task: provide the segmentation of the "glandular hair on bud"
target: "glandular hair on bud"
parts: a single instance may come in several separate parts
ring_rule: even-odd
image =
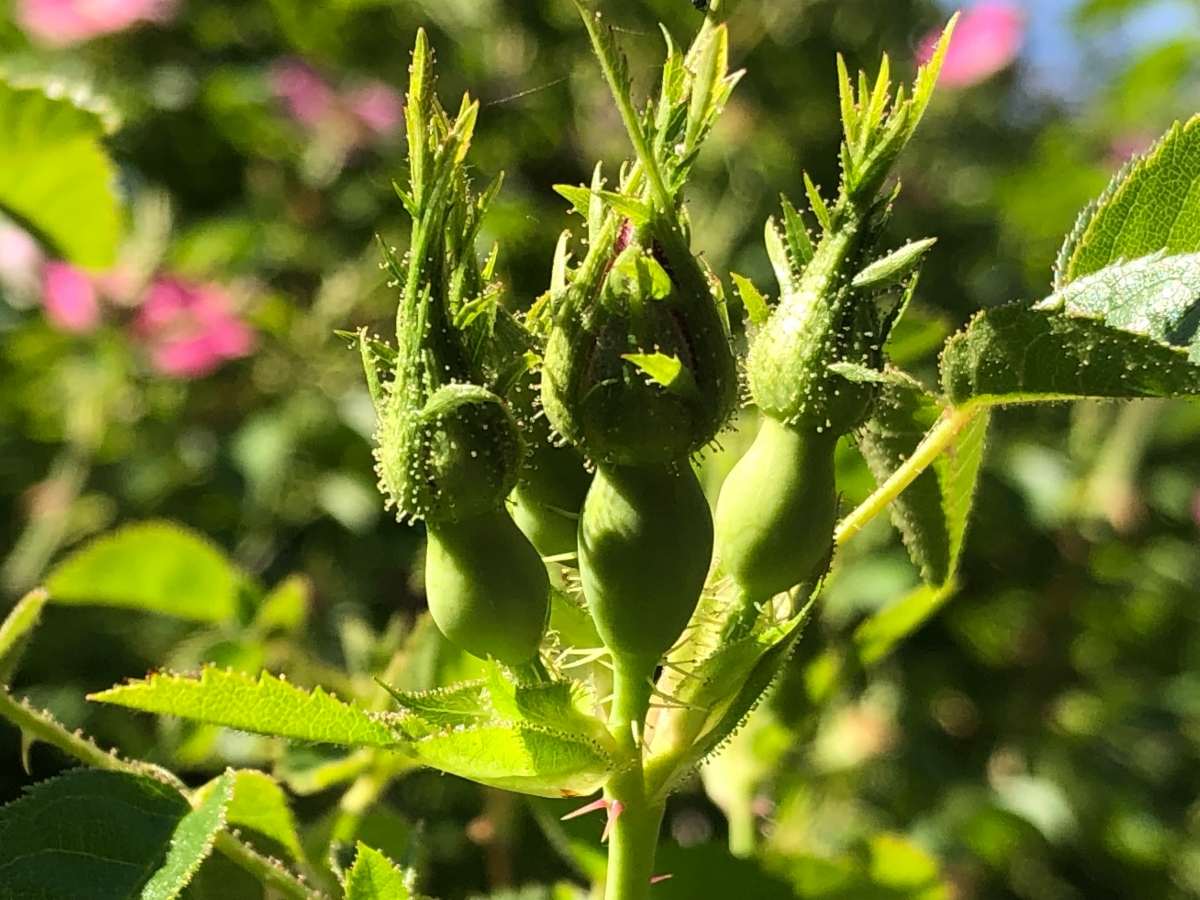
[[[469,384],[450,384],[436,390],[421,409],[413,410],[402,402],[388,403],[379,411],[376,457],[383,487],[397,508],[398,517],[440,522],[461,520],[498,508],[516,483],[524,454],[517,424],[501,398],[481,387]]]
[[[595,462],[622,465],[660,464],[683,458],[710,443],[736,402],[737,372],[727,330],[703,273],[678,234],[644,244],[623,230],[621,241],[629,241],[600,276],[600,285],[571,284],[547,342],[542,388],[545,410],[555,428]]]

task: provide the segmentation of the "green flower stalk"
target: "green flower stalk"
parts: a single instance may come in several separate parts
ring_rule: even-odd
[[[933,241],[916,242],[872,262],[896,192],[883,190],[892,165],[912,135],[930,99],[953,26],[952,21],[929,65],[919,70],[910,100],[901,85],[893,99],[886,55],[872,89],[863,74],[856,93],[843,62],[839,59],[843,122],[842,181],[836,201],[829,207],[805,175],[810,204],[822,230],[815,248],[797,210],[783,198],[783,227],[767,221],[767,248],[781,286],[781,301],[759,324],[746,365],[751,398],[763,414],[763,425],[749,452],[731,472],[721,492],[716,513],[716,542],[719,561],[738,589],[740,613],[730,619],[734,637],[752,626],[759,607],[776,594],[820,580],[830,563],[837,507],[833,462],[837,439],[865,422],[881,384],[887,380],[883,345],[913,293],[920,262]],[[751,297],[748,307],[765,310],[761,297]],[[741,280],[744,297],[754,289]]]
[[[457,117],[451,119],[434,96],[431,55],[423,32],[418,32],[406,112],[410,167],[410,191],[397,190],[413,221],[409,251],[403,263],[385,249],[386,266],[400,289],[396,351],[358,335],[365,368],[378,419],[376,459],[382,487],[401,520],[424,520],[427,529],[426,588],[431,616],[445,636],[467,652],[520,667],[536,659],[549,615],[549,581],[539,555],[506,512],[503,502],[516,485],[526,456],[518,424],[504,398],[503,379],[512,373],[497,369],[494,342],[498,288],[490,283],[495,255],[481,268],[474,247],[483,215],[499,187],[498,180],[479,196],[472,195],[463,168],[479,106],[465,98]]]

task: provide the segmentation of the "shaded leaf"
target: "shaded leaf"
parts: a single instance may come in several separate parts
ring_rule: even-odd
[[[395,747],[400,741],[385,723],[354,705],[341,702],[318,687],[309,693],[265,671],[257,677],[205,667],[198,678],[168,674],[157,674],[89,696],[93,700],[248,731],[314,742],[360,746]]]
[[[941,585],[949,580],[956,569],[984,450],[989,414],[981,413],[968,423],[934,464],[922,472],[889,506],[890,514],[923,578],[928,584]],[[912,380],[893,380],[883,389],[871,417],[858,434],[858,445],[878,484],[883,484],[913,453],[944,411],[944,404]]]
[[[0,80],[0,206],[14,218],[29,226],[63,258],[83,266],[102,268],[113,262],[121,230],[120,213],[115,195],[116,171],[100,143],[105,129],[102,117],[63,96],[53,97],[40,88],[17,88]]]
[[[345,886],[345,900],[407,900],[410,896],[405,880],[403,872],[385,856],[359,841],[355,861],[347,876]]]
[[[135,896],[163,863],[180,822],[190,813],[188,803],[174,788],[150,778],[103,770],[78,770],[34,786],[20,799],[0,809],[0,900],[125,900]]]
[[[217,622],[233,618],[244,577],[219,549],[205,539],[172,523],[148,522],[125,527],[97,539],[70,556],[53,570],[45,583],[53,603],[76,605],[98,605],[131,608],[206,622]]]
[[[1200,367],[1189,364],[1187,351],[1109,326],[1094,318],[1073,316],[1015,304],[982,312],[946,344],[941,363],[943,387],[951,402],[958,405],[972,401],[1010,403],[1067,400],[1083,397],[1169,397],[1200,393]]]
[[[224,828],[226,811],[234,793],[234,780],[232,774],[226,773],[215,780],[203,800],[180,821],[171,839],[170,848],[163,866],[157,871],[143,889],[139,900],[174,900],[187,885],[205,859],[211,852],[217,835]]]

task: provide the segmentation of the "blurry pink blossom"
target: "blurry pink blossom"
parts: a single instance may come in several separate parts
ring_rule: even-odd
[[[962,13],[954,32],[940,73],[939,84],[949,87],[967,87],[980,82],[1002,70],[1012,63],[1018,54],[1023,39],[1024,18],[1017,4],[1000,0],[984,0]],[[940,29],[929,33],[921,41],[918,54],[919,60],[925,64],[932,56],[941,33]]]
[[[403,100],[397,91],[381,81],[370,81],[346,90],[338,91],[318,72],[303,62],[293,59],[281,59],[272,64],[269,75],[271,89],[291,118],[308,129],[340,134],[340,141],[344,150],[355,149],[376,140],[391,137],[401,129],[403,122]]]
[[[298,60],[286,59],[278,61],[272,65],[269,76],[272,91],[283,103],[289,115],[300,123],[311,127],[318,125],[330,115],[335,108],[337,99],[333,89],[318,72]]]
[[[42,300],[44,313],[50,324],[59,330],[74,333],[88,333],[98,326],[100,318],[100,307],[97,292],[90,276],[80,269],[62,261],[48,261],[44,267]]]
[[[66,46],[83,42],[98,36],[123,30],[141,21],[167,21],[175,12],[175,0],[18,0],[16,18],[21,27],[38,42],[53,46]]]
[[[227,360],[248,355],[254,347],[254,335],[250,327],[236,316],[231,297],[225,289],[215,284],[196,284],[169,277],[160,277],[151,285],[134,325],[134,333],[149,345],[153,366],[165,375],[186,379],[202,377],[216,370]]]
[[[1193,517],[1197,528],[1200,528],[1200,491],[1197,491],[1193,500]]]
[[[374,81],[347,93],[345,99],[351,111],[363,124],[381,137],[389,137],[399,130],[403,121],[403,103],[397,91],[382,82]]]

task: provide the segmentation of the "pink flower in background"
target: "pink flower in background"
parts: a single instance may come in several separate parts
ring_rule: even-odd
[[[381,82],[375,81],[347,93],[345,99],[351,111],[362,123],[381,137],[389,137],[400,130],[403,119],[403,103],[398,93],[391,87]]]
[[[161,374],[186,379],[202,377],[214,371],[228,360],[248,355],[254,347],[254,334],[250,327],[235,315],[231,296],[224,288],[211,283],[197,284],[170,277],[160,277],[150,287],[134,324],[134,332],[150,348],[152,364]]]
[[[45,316],[52,326],[62,331],[74,333],[86,333],[96,329],[100,320],[100,307],[98,294],[90,276],[82,270],[62,261],[48,261],[44,267],[42,300]]]
[[[305,64],[296,60],[280,60],[272,65],[269,76],[272,91],[283,103],[289,115],[300,123],[311,127],[320,124],[333,112],[337,99],[333,89],[320,74]]]
[[[396,90],[381,81],[371,81],[339,92],[317,71],[299,60],[283,59],[275,62],[268,73],[272,91],[292,119],[309,129],[341,130],[345,147],[363,146],[371,140],[391,137],[401,129],[403,121],[403,100]]]
[[[38,42],[53,46],[66,46],[83,42],[99,36],[123,30],[141,21],[165,21],[170,19],[175,9],[175,0],[17,0],[16,18],[21,27]]]
[[[1020,51],[1024,30],[1024,18],[1017,4],[1000,0],[986,0],[963,12],[958,22],[942,66],[939,82],[942,86],[965,87],[979,83],[1010,65]],[[929,62],[941,34],[940,29],[929,33],[921,41],[918,56],[922,63]]]

